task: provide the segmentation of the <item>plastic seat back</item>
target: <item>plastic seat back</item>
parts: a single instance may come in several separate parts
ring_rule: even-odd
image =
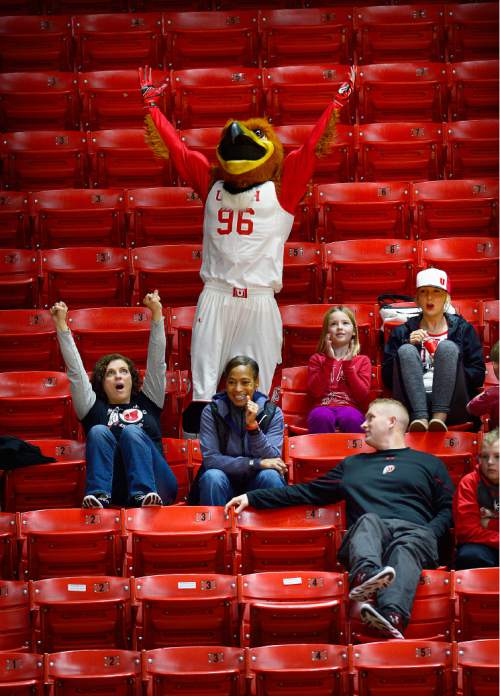
[[[64,577],[80,575],[119,575],[121,571],[122,556],[121,539],[121,511],[110,509],[89,510],[90,509],[64,509],[40,510],[21,513],[20,536],[22,544],[21,570],[24,578],[36,580],[51,577]]]
[[[297,367],[287,367],[283,368],[280,388],[281,390],[281,406],[284,416],[285,426],[291,434],[306,434],[308,429],[307,426],[307,416],[312,407],[312,402],[307,391],[307,380],[308,370],[307,366],[299,366]]]
[[[482,315],[482,322],[484,326],[484,330],[485,350],[490,350],[499,339],[499,300],[486,300],[482,302],[483,317]]]
[[[498,285],[498,265],[499,251],[498,238],[477,237],[464,237],[423,240],[421,248],[421,259],[425,267],[435,266],[446,271],[453,280],[453,294],[458,299],[491,299],[496,298]]]
[[[61,190],[40,191],[30,196],[30,213],[34,222],[34,244],[43,248],[58,248],[72,246],[125,246],[125,229],[124,192],[120,189],[102,189],[98,190],[78,189],[65,189]]]
[[[250,673],[255,681],[256,696],[272,696],[282,690],[289,696],[299,696],[305,692],[312,693],[316,696],[341,696],[348,693],[348,654],[345,646],[314,642],[309,644],[271,645],[249,649],[248,653]]]
[[[350,8],[337,6],[326,11],[316,7],[304,9],[278,9],[262,10],[260,14],[261,50],[263,65],[267,67],[296,64],[347,63],[351,62],[353,45],[353,27],[352,12]]]
[[[39,288],[40,260],[38,252],[31,250],[7,248],[0,250],[0,309],[32,308],[38,306],[39,298]]]
[[[4,130],[31,130],[60,129],[64,130],[79,129],[80,123],[79,107],[75,76],[70,72],[21,72],[3,73],[0,85],[0,127]]]
[[[462,640],[473,640],[487,638],[498,638],[498,624],[499,572],[499,568],[475,568],[455,572],[455,592],[458,598],[458,618],[457,639]]]
[[[482,3],[458,4],[448,4],[445,8],[445,21],[447,36],[447,58],[452,62],[482,59],[498,59],[498,13],[495,6],[487,2]]]
[[[4,509],[14,512],[22,512],[32,510],[68,507],[78,507],[83,499],[85,483],[85,444],[74,440],[55,439],[30,440],[33,445],[38,446],[44,455],[56,458],[56,462],[40,464],[5,471],[4,488]]]
[[[452,431],[443,433],[406,433],[405,441],[409,447],[432,454],[440,458],[446,467],[455,487],[462,477],[473,469],[474,464],[478,451],[478,437],[476,433]]]
[[[453,120],[463,120],[483,118],[497,118],[498,114],[499,99],[497,86],[499,78],[499,60],[479,60],[452,64],[449,69],[451,81],[450,90],[450,112]]]
[[[373,448],[366,444],[364,435],[360,434],[338,433],[301,435],[290,439],[289,446],[289,456],[292,463],[294,483],[306,483],[325,474],[332,469],[345,458],[356,454],[374,452]]]
[[[14,696],[41,696],[44,692],[44,665],[43,656],[24,652],[5,651],[0,654],[0,692],[5,692]]]
[[[498,148],[499,139],[498,132],[499,123],[498,119],[477,119],[451,122],[446,125],[446,131],[447,161],[446,166],[447,178],[458,179],[480,177],[495,177],[498,172],[499,161]]]
[[[130,303],[129,282],[129,259],[128,250],[117,248],[100,246],[98,247],[69,247],[57,249],[47,249],[42,252],[42,269],[44,281],[43,298],[48,307],[63,296],[67,304],[75,309],[87,307],[116,306]]]
[[[198,572],[226,573],[231,570],[230,548],[231,540],[229,535],[230,523],[222,507],[198,506],[177,506],[173,507],[129,509],[125,514],[125,529],[128,535],[125,563],[126,574],[137,576],[176,572]]]
[[[297,570],[299,571],[265,572],[239,576],[239,593],[240,601],[243,605],[243,617],[241,627],[241,645],[251,647],[299,642],[308,643],[317,641],[333,643],[345,643],[347,639],[345,621],[346,586],[346,574],[326,572]]]
[[[88,695],[100,692],[110,696],[139,696],[142,692],[142,673],[140,653],[133,651],[114,649],[98,649],[94,650],[81,650],[52,653],[48,660],[47,675],[48,681],[52,686],[54,696],[65,696]]]
[[[0,430],[23,439],[46,437],[58,437],[71,439],[76,436],[77,426],[72,410],[68,376],[64,372],[45,371],[0,372]]]
[[[161,13],[122,14],[84,14],[73,17],[73,31],[76,44],[75,65],[78,71],[110,70],[119,69],[136,69],[141,65],[147,65],[160,70],[162,66]]]
[[[244,684],[245,670],[245,654],[243,648],[220,646],[204,646],[168,647],[144,652],[144,673],[151,680],[152,696],[162,696],[167,693],[189,696],[194,693],[202,693],[206,696],[242,696],[246,693]]]
[[[458,666],[459,674],[462,678],[462,688],[463,696],[496,696],[499,685],[499,638],[494,638],[462,642],[457,645]]]
[[[173,438],[162,438],[163,447],[168,464],[175,476],[178,487],[178,492],[176,500],[177,503],[185,503],[189,492],[190,478],[188,442],[186,440]]]
[[[177,12],[165,13],[163,17],[163,27],[166,43],[166,58],[168,65],[176,70],[194,68],[205,68],[217,66],[256,66],[258,62],[258,16],[255,10],[238,9],[217,12]]]
[[[7,650],[24,652],[30,649],[32,645],[30,603],[28,585],[21,580],[0,580],[0,653]],[[0,676],[0,685],[3,684]],[[0,687],[0,694],[3,689]]]
[[[0,195],[0,247],[14,247],[23,248],[31,246],[28,206],[28,196],[26,192],[18,191],[3,191]]]
[[[73,70],[73,58],[70,17],[66,16],[32,16],[8,16],[0,17],[0,64],[2,71],[27,71],[48,70],[69,71]]]
[[[62,359],[59,352],[54,324],[48,310],[18,309],[16,310],[0,310],[0,371],[28,369],[28,370],[45,369],[58,370],[62,368]]]
[[[17,551],[16,538],[17,534],[16,521],[16,516],[10,512],[0,512],[0,578],[10,579],[15,576],[17,569]]]
[[[192,333],[192,327],[196,309],[195,305],[187,307],[175,307],[170,310],[168,320],[169,344],[170,348],[169,353],[171,362],[173,368],[177,368],[182,370],[189,369],[191,362],[191,354],[190,356]]]
[[[278,304],[300,302],[305,300],[312,303],[323,301],[322,255],[320,245],[310,242],[286,242],[284,251],[283,264],[283,288],[277,296]]]
[[[136,247],[160,244],[171,244],[198,243],[202,240],[203,226],[203,206],[199,197],[191,188],[183,187],[163,187],[157,188],[128,189],[126,204],[130,222],[129,229],[129,243]]]
[[[498,179],[479,178],[453,181],[430,181],[411,184],[411,201],[413,216],[414,236],[421,239],[451,237],[463,235],[496,236],[498,227]]]
[[[135,601],[139,607],[135,631],[135,646],[139,649],[151,649],[161,647],[189,645],[236,645],[238,641],[238,614],[236,577],[210,573],[180,574],[176,574],[147,576],[135,579]]]
[[[203,154],[208,160],[211,165],[217,165],[218,161],[216,155],[216,149],[219,142],[223,123],[218,127],[210,127],[191,129],[185,129],[179,132],[179,136],[186,146]],[[181,186],[185,187],[189,184],[177,175],[177,184]]]

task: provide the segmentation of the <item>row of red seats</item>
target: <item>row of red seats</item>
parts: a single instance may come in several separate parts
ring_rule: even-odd
[[[374,642],[382,637],[361,625],[357,603],[349,604],[347,573],[298,570],[294,572],[278,571],[235,576],[212,573],[179,573],[126,578],[104,575],[51,578],[30,582],[0,580],[3,592],[0,601],[0,646],[5,650],[48,652],[63,650],[114,648],[144,650],[174,646],[220,645],[250,647],[278,644],[322,642],[336,644]],[[498,620],[493,612],[489,617],[484,610],[493,608],[498,598],[498,567],[469,571],[423,570],[405,636],[409,640],[462,640],[496,638],[498,634]]]
[[[277,296],[279,304],[335,302],[373,303],[381,293],[414,294],[415,274],[422,268],[436,266],[445,270],[453,279],[453,295],[455,299],[496,299],[498,287],[498,238],[476,236],[424,240],[386,239],[355,240],[316,244],[309,242],[286,242],[284,253],[283,289]],[[107,247],[71,247],[42,250],[2,249],[0,256],[0,309],[47,307],[63,298],[71,308],[135,305],[153,288],[158,289],[166,306],[194,305],[203,287],[199,274],[202,257],[202,244],[180,244],[147,246],[130,249]],[[376,278],[373,274],[373,264],[378,264]]]
[[[222,126],[228,116],[243,119],[253,116],[266,116],[275,125],[307,124],[315,121],[349,75],[349,66],[326,62],[320,65],[297,65],[269,68],[223,67],[154,72],[153,79],[156,83],[167,82],[169,86],[160,99],[161,109],[179,129]],[[498,117],[498,59],[450,64],[422,62],[368,65],[358,68],[354,91],[340,115],[343,123],[395,122],[400,121],[455,121]],[[93,130],[142,127],[144,115],[143,101],[138,88],[137,70],[108,70],[75,74],[67,72],[0,73],[0,129],[6,131],[61,129]]]
[[[372,123],[364,125],[337,124],[335,140],[328,155],[318,160],[313,178],[313,183],[331,183],[347,181],[413,181],[451,178],[498,177],[498,119],[480,119],[441,124],[426,122]],[[118,187],[129,188],[187,184],[175,172],[170,160],[157,158],[146,144],[143,128],[96,130],[91,132],[49,130],[43,131],[21,131],[4,133],[0,145],[0,159],[3,169],[1,179],[2,188],[16,191],[70,188],[101,188]],[[216,148],[220,140],[221,128],[209,127],[178,131],[187,146],[204,154],[212,164],[216,163]],[[312,125],[276,126],[276,132],[287,152],[301,146],[312,130]]]
[[[27,687],[36,696],[48,693],[52,696],[104,692],[113,696],[159,696],[168,693],[190,696],[194,693],[206,696],[273,696],[281,691],[290,696],[308,691],[316,696],[361,696],[365,694],[399,694],[408,692],[408,684],[418,682],[419,693],[453,696],[459,692],[462,696],[496,696],[498,688],[498,638],[454,643],[409,640],[372,643],[360,646],[335,645],[324,643],[277,645],[246,649],[220,646],[163,648],[142,653],[123,650],[78,650],[43,655],[9,652],[0,657],[0,686],[14,689]],[[461,687],[460,692],[456,691],[457,682]]]
[[[158,187],[134,189],[64,189],[33,192],[7,191],[0,193],[0,248],[58,248],[68,246],[93,246],[98,245],[136,247],[158,244],[198,243],[202,240],[203,220],[203,205],[197,194],[188,187]],[[385,237],[395,239],[424,239],[472,235],[496,237],[498,233],[498,179],[480,179],[416,182],[364,182],[314,185],[306,194],[297,209],[289,241],[327,242]]]
[[[327,8],[258,10],[232,9],[220,12],[153,12],[52,16],[0,17],[0,68],[4,71],[25,71],[49,69],[85,71],[133,68],[146,63],[157,69],[242,65],[247,66],[313,63],[329,62],[365,64],[419,60],[436,61],[455,61],[498,58],[498,15],[495,2],[468,4],[436,4],[362,7],[332,6]]]

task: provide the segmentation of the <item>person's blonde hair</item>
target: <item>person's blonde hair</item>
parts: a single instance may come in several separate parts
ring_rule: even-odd
[[[353,328],[353,333],[351,341],[352,347],[352,355],[354,356],[360,353],[359,333],[355,316],[353,311],[348,307],[341,305],[337,305],[330,308],[324,315],[321,333],[317,348],[317,352],[322,353],[326,353],[326,337],[328,333],[330,319],[333,313],[339,311],[344,313],[349,319]]]
[[[406,432],[409,422],[409,414],[408,410],[404,404],[396,399],[384,397],[379,397],[370,402],[367,411],[373,406],[381,406],[395,415],[400,429],[403,433]]]

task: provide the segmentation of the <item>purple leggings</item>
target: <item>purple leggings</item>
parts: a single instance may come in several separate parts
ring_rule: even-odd
[[[364,421],[364,415],[356,408],[349,406],[317,406],[309,413],[308,420],[308,429],[310,434],[319,433],[328,433],[338,431],[349,433],[358,433],[363,432],[361,426]]]

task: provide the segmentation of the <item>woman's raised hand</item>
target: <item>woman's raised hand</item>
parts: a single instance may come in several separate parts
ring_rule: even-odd
[[[160,297],[157,289],[155,289],[154,292],[146,294],[143,300],[143,304],[148,308],[149,308],[152,314],[152,319],[156,321],[160,320],[162,317],[162,306]]]
[[[66,304],[62,301],[56,301],[49,310],[57,330],[64,331],[68,330],[67,320],[68,308]]]
[[[424,341],[427,336],[427,332],[423,329],[418,329],[410,333],[409,340],[410,344],[414,345],[419,344],[420,344]]]

